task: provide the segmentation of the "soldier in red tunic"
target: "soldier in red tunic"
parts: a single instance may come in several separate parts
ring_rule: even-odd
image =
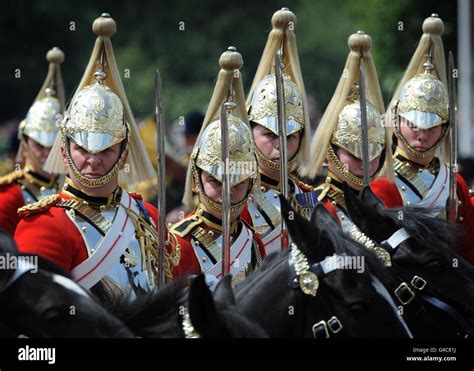
[[[59,65],[64,61],[64,53],[56,47],[48,51],[46,58],[50,64],[47,77],[34,103],[29,110],[27,116],[20,124],[18,132],[20,147],[18,152],[17,161],[25,165],[21,168],[19,164],[16,170],[0,178],[0,228],[13,235],[20,219],[17,210],[26,204],[34,203],[45,196],[58,192],[58,176],[47,173],[42,168],[56,137],[58,130],[58,124],[61,120],[64,108],[64,89]]]
[[[433,216],[445,219],[455,210],[448,210],[449,186],[449,176],[451,169],[449,163],[449,126],[455,124],[449,122],[449,109],[455,109],[449,106],[448,98],[444,48],[441,36],[444,30],[443,21],[434,13],[424,21],[422,37],[402,79],[399,84],[386,113],[391,130],[395,134],[394,169],[398,188],[403,198],[403,204],[421,206],[432,210]],[[459,245],[459,252],[470,262],[474,264],[474,208],[470,199],[468,186],[462,176],[457,173],[457,211],[455,215],[463,231]]]
[[[170,234],[177,239],[180,255],[179,265],[173,269],[173,275],[206,273],[218,279],[222,278],[222,178],[221,127],[220,109],[223,103],[230,100],[236,106],[227,115],[229,138],[229,166],[231,194],[230,199],[231,239],[230,254],[230,273],[233,277],[233,284],[240,282],[259,265],[264,257],[264,251],[260,240],[255,234],[251,226],[241,216],[255,182],[257,167],[254,144],[245,108],[242,82],[239,70],[243,63],[241,55],[232,46],[222,54],[219,62],[221,67],[216,85],[197,141],[191,154],[188,169],[186,188],[183,203],[191,209],[193,202],[193,192],[198,194],[199,203],[196,209],[181,221],[170,227]]]
[[[318,199],[313,187],[301,181],[298,174],[303,164],[309,161],[310,133],[310,125],[307,100],[299,60],[295,36],[296,18],[295,14],[285,7],[273,14],[272,21],[272,30],[269,35],[247,99],[247,105],[252,131],[256,146],[262,194],[258,197],[258,202],[248,202],[249,216],[252,223],[265,245],[266,254],[280,250],[282,246],[281,235],[281,211],[278,195],[280,191],[280,170],[279,130],[277,102],[276,81],[274,66],[276,52],[282,50],[283,68],[284,102],[286,114],[286,121],[289,197],[293,207],[308,220]]]
[[[372,43],[371,37],[360,30],[349,37],[348,42],[350,50],[341,78],[334,94],[324,114],[313,139],[312,146],[313,155],[312,160],[306,170],[308,176],[313,177],[320,172],[325,162],[327,163],[328,175],[324,183],[317,188],[320,193],[318,198],[340,223],[344,231],[348,232],[353,224],[350,220],[345,205],[342,183],[346,182],[353,191],[358,193],[363,187],[362,146],[361,112],[358,81],[361,64],[365,70],[366,103],[368,134],[369,173],[371,177],[371,188],[382,200],[386,207],[402,206],[402,201],[396,186],[390,179],[393,175],[391,161],[391,143],[390,136],[383,126],[381,117],[384,107],[376,70],[370,51]]]
[[[64,187],[60,193],[46,197],[34,204],[19,209],[22,218],[14,236],[21,252],[37,254],[51,260],[71,273],[72,278],[84,287],[93,289],[106,300],[123,293],[133,299],[138,293],[149,291],[155,286],[157,278],[157,232],[156,227],[157,211],[152,205],[143,202],[139,196],[129,193],[119,186],[119,181],[128,184],[147,179],[155,174],[139,135],[118,71],[110,38],[116,32],[116,25],[113,19],[106,13],[94,21],[93,30],[98,36],[89,64],[68,109],[66,116],[45,167],[48,171],[67,174]],[[167,275],[172,276],[169,265]]]

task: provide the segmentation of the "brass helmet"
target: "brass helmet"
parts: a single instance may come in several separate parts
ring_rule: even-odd
[[[372,44],[372,39],[361,30],[349,37],[348,44],[351,50],[346,61],[345,67],[334,94],[323,116],[313,139],[311,148],[313,153],[312,162],[305,170],[304,174],[312,178],[320,173],[327,158],[335,165],[350,183],[359,186],[363,185],[363,179],[349,171],[340,160],[336,153],[336,147],[346,150],[358,159],[362,159],[362,135],[360,102],[358,81],[360,68],[362,65],[365,70],[366,108],[369,145],[369,161],[384,155],[377,173],[371,177],[374,178],[384,171],[386,176],[391,177],[391,162],[390,137],[384,127],[382,116],[384,106],[376,70],[370,51]]]
[[[348,102],[341,111],[339,115],[336,129],[332,134],[331,143],[346,150],[358,159],[362,160],[362,138],[361,115],[359,92],[359,86],[355,84],[348,98]],[[385,129],[382,123],[381,114],[373,104],[368,101],[366,103],[366,112],[368,131],[368,136],[369,162],[381,155],[385,147]]]
[[[18,135],[22,147],[27,149],[31,161],[32,160],[42,167],[41,161],[30,151],[25,138],[30,138],[45,147],[52,147],[56,138],[63,113],[64,107],[64,88],[60,69],[60,65],[64,60],[64,54],[59,48],[55,47],[46,53],[46,58],[50,64],[48,74],[38,95],[29,110],[25,119],[20,123]]]
[[[80,84],[70,104],[60,129],[60,132],[44,168],[59,173],[66,173],[62,158],[60,147],[63,146],[68,166],[74,176],[82,185],[92,188],[100,187],[106,184],[119,173],[121,183],[132,184],[152,177],[154,172],[135,123],[122,83],[116,63],[110,38],[116,31],[116,24],[109,14],[105,13],[94,21],[92,29],[98,36],[90,60]],[[94,179],[82,175],[72,159],[69,145],[71,140],[90,153],[98,153],[116,144],[121,143],[120,156],[111,170],[102,177]],[[128,154],[127,164],[120,170]]]
[[[250,121],[263,126],[278,135],[279,131],[277,115],[276,82],[274,67],[275,53],[282,51],[283,61],[282,65],[286,115],[286,134],[290,135],[301,130],[300,146],[297,154],[289,160],[289,171],[295,171],[302,168],[304,164],[310,160],[309,155],[310,127],[307,99],[300,66],[295,35],[296,15],[287,8],[283,8],[272,15],[272,30],[269,35],[246,102]],[[279,169],[280,163],[265,157],[257,147],[256,152],[260,161],[270,168]]]
[[[429,56],[427,62],[424,64],[425,72],[417,75],[408,81],[401,90],[397,109],[398,114],[411,122],[421,129],[428,129],[445,123],[449,121],[448,94],[446,87],[437,77],[433,72],[434,66],[431,62]]]
[[[232,115],[232,110],[227,115],[229,141],[230,179],[230,185],[231,187],[241,182],[250,177],[254,178],[256,174],[257,169],[255,153],[255,148],[251,131],[248,125],[239,118]],[[191,156],[198,168],[210,174],[220,182],[222,182],[223,166],[221,152],[221,122],[218,118],[207,125],[199,139],[197,146],[195,146]]]
[[[251,105],[249,109],[249,121],[259,124],[272,131],[274,134],[279,135],[277,104],[276,81],[275,75],[268,75],[256,85],[251,101]],[[302,96],[297,86],[286,73],[283,76],[284,81],[286,117],[286,134],[290,135],[300,130],[304,129],[304,117]]]
[[[419,128],[424,130],[448,123],[449,119],[449,102],[448,98],[444,49],[441,37],[444,30],[444,24],[437,14],[433,14],[422,23],[423,34],[402,79],[399,84],[390,103],[386,114],[394,133],[398,139],[410,153],[416,157],[423,158],[432,156],[445,140],[448,129],[434,146],[426,151],[420,152],[413,148],[409,144],[400,132],[398,117],[403,117]]]
[[[127,138],[128,130],[127,124],[124,120],[123,110],[123,105],[119,97],[108,87],[102,84],[102,79],[106,78],[105,73],[99,70],[96,73],[97,82],[92,85],[87,86],[79,91],[75,96],[70,105],[67,118],[62,128],[64,133],[77,144],[91,153],[98,153],[116,144],[121,142]]]
[[[257,162],[252,134],[246,112],[242,81],[239,69],[243,64],[242,56],[236,51],[235,47],[230,47],[221,56],[219,62],[221,68],[215,88],[200,132],[190,157],[184,198],[183,203],[190,208],[192,204],[192,184],[196,186],[208,205],[214,209],[220,211],[222,205],[208,198],[203,189],[200,174],[201,170],[207,172],[220,182],[222,182],[223,167],[221,151],[221,127],[220,108],[224,102],[227,110],[227,119],[229,138],[229,163],[230,183],[231,187],[249,178],[252,179],[251,187],[254,183],[253,178],[257,177]],[[231,205],[231,211],[240,209],[247,201],[246,197],[240,203]],[[248,196],[252,188],[249,188]]]

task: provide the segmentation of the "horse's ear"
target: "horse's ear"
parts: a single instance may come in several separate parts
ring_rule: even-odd
[[[327,209],[322,203],[318,203],[314,209],[311,218],[311,223],[321,230],[328,228],[339,229],[339,225],[334,217]]]
[[[385,227],[392,223],[389,219],[381,214],[383,207],[380,206],[381,201],[375,195],[369,187],[365,187],[363,191],[362,200],[360,200],[354,192],[346,185],[344,185],[344,197],[347,211],[352,222],[358,227],[360,231],[376,241],[380,241],[386,238],[385,233]],[[368,200],[368,202],[364,202],[364,198]]]
[[[205,338],[229,337],[228,333],[220,319],[212,294],[206,283],[204,275],[201,274],[192,280],[189,295],[188,309],[192,325],[201,336]]]
[[[287,200],[281,195],[280,196],[281,208],[283,217],[284,217],[287,228],[292,240],[298,247],[309,258],[311,254],[311,249],[308,245],[311,241],[309,240],[317,239],[318,237],[316,228],[307,220],[293,209]]]
[[[371,186],[365,186],[362,191],[361,198],[362,201],[368,205],[372,207],[379,207],[384,208],[384,204],[383,203],[375,194],[370,187]]]
[[[318,203],[314,209],[311,218],[311,222],[318,231],[318,242],[317,249],[315,249],[313,256],[314,261],[319,261],[331,255],[335,252],[334,246],[339,242],[339,236],[341,232],[339,224],[332,214],[327,209],[322,203]]]
[[[343,185],[344,197],[346,208],[352,222],[356,224],[361,231],[367,234],[369,230],[370,226],[376,223],[377,215],[375,207],[370,207],[366,202],[361,201],[351,188],[344,181]],[[371,189],[367,187],[366,189]]]
[[[227,275],[219,281],[214,292],[214,301],[219,307],[226,308],[232,307],[236,304],[235,300],[235,296],[231,284],[231,276]]]

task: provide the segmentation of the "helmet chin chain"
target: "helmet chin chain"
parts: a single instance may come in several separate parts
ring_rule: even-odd
[[[222,212],[222,204],[211,199],[207,196],[205,192],[197,169],[194,163],[192,165],[192,171],[194,182],[198,188],[200,193],[209,207],[218,212]],[[238,211],[247,203],[252,187],[250,186],[246,196],[243,199],[243,200],[235,204],[231,204],[230,209],[231,213]]]
[[[28,155],[29,159],[29,161],[34,167],[41,170],[44,164],[31,150],[31,149],[28,145],[27,141],[26,141],[24,136],[22,135],[20,138],[20,145],[24,147]]]
[[[401,133],[399,127],[400,126],[396,124],[394,132],[398,140],[402,141],[401,142],[410,154],[417,158],[422,159],[430,157],[434,155],[436,151],[444,140],[448,132],[446,129],[444,133],[435,145],[428,150],[423,152],[418,151],[412,147]]]
[[[129,144],[128,139],[127,141],[124,149],[123,149],[120,157],[109,172],[99,178],[93,179],[87,177],[81,174],[79,170],[73,160],[70,151],[69,142],[65,135],[63,135],[63,148],[65,149],[66,157],[69,168],[72,172],[75,178],[79,183],[85,187],[90,188],[98,188],[103,186],[109,183],[118,173],[120,166],[124,160],[126,156]]]
[[[280,170],[280,164],[279,160],[278,162],[272,160],[267,157],[259,150],[257,146],[255,146],[257,158],[259,162],[260,162],[268,168],[272,170]],[[298,158],[299,152],[289,161],[288,162],[288,169],[292,169],[296,163]]]
[[[335,166],[343,175],[348,181],[358,186],[363,187],[364,183],[363,178],[356,175],[349,171],[347,165],[343,164],[338,157],[333,148],[332,145],[329,145],[328,150],[328,156],[331,161]],[[379,166],[379,168],[374,175],[370,177],[370,181],[372,181],[378,177],[381,170],[383,166]]]

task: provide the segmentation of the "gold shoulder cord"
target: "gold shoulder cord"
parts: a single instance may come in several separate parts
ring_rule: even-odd
[[[0,177],[0,186],[10,184],[17,180],[22,178],[24,175],[23,170],[15,170],[5,175]]]
[[[157,240],[158,242],[158,232],[153,228],[137,213],[133,210],[125,207],[125,210],[134,224],[136,231],[136,237],[139,242],[142,255],[147,258],[142,261],[142,270],[146,268],[149,276],[150,282],[156,283],[157,281],[156,269],[158,261]],[[170,233],[167,233],[166,245],[171,247],[170,252],[165,251],[165,274],[168,279],[172,280],[172,266],[178,266],[180,259],[180,246],[177,242],[175,237]],[[174,241],[172,244],[171,237],[173,236]],[[154,267],[151,266],[153,262]]]
[[[20,213],[28,211],[34,211],[39,210],[45,207],[59,199],[59,195],[57,194],[52,194],[54,195],[49,195],[34,203],[25,205],[26,206],[20,207],[16,212]]]

